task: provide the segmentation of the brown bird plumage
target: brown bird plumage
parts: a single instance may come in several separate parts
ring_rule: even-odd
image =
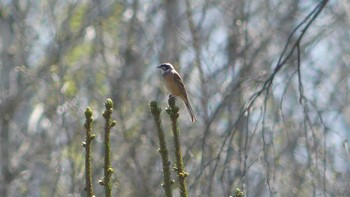
[[[176,71],[170,63],[164,63],[156,67],[164,70],[162,77],[163,76],[165,83],[166,86],[169,92],[174,96],[180,97],[183,101],[190,115],[191,121],[194,122],[197,120],[195,116],[192,108],[188,99],[186,89],[184,85],[183,81],[181,77]]]

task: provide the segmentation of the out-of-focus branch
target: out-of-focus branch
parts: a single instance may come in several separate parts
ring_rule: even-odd
[[[260,90],[253,94],[243,107],[244,107],[241,114],[244,114],[254,103],[257,98],[264,92],[269,93],[271,85],[272,85],[274,79],[277,74],[291,57],[298,45],[300,45],[301,41],[304,36],[306,32],[317,17],[321,12],[326,4],[327,4],[328,0],[323,0],[313,9],[309,15],[307,15],[291,33],[288,38],[284,48],[272,73],[267,79],[264,83]],[[292,39],[293,37],[300,28],[301,28],[301,33],[296,40],[292,43]],[[287,54],[288,47],[292,44],[291,48]]]
[[[234,135],[237,130],[234,130],[245,115],[247,111],[251,109],[257,98],[261,96],[265,91],[266,97],[264,100],[265,107],[266,109],[266,104],[269,92],[274,79],[277,74],[291,57],[294,52],[300,44],[304,35],[314,21],[321,12],[328,1],[324,0],[317,5],[305,19],[300,22],[298,26],[294,28],[294,29],[289,36],[286,44],[272,73],[264,82],[262,87],[249,98],[242,107],[240,111],[237,119],[234,124],[230,125],[227,130],[233,132],[228,132],[225,136],[219,151],[215,160],[215,164],[214,171],[215,171],[220,160],[224,148],[230,140],[230,136]],[[296,33],[296,32],[301,29],[301,33],[293,43],[292,38]],[[265,115],[266,111],[263,115],[263,120],[265,119]],[[265,141],[265,136],[263,132],[263,138]],[[291,47],[289,51],[287,49]],[[269,190],[272,192],[272,189]]]
[[[196,30],[195,22],[194,22],[193,18],[191,5],[190,0],[186,0],[186,10],[187,18],[191,35],[192,39],[192,46],[195,51],[195,64],[198,69],[199,73],[200,80],[201,96],[201,108],[203,112],[204,121],[207,121],[209,116],[208,109],[208,93],[207,89],[206,78],[204,73],[203,68],[201,57],[201,46],[199,34]]]

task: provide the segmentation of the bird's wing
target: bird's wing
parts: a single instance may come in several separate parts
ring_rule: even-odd
[[[187,93],[182,79],[180,75],[176,72],[174,72],[174,80],[179,89],[184,96],[186,98],[183,98],[187,100]]]

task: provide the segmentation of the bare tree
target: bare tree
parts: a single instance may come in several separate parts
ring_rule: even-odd
[[[93,175],[96,195],[101,195],[103,188],[98,186],[97,180],[102,176],[101,114],[104,100],[110,96],[115,102],[114,117],[118,122],[111,134],[113,157],[112,164],[116,170],[113,176],[113,196],[162,196],[162,169],[157,149],[157,135],[147,105],[150,100],[158,100],[160,108],[166,108],[166,93],[162,91],[161,79],[156,67],[159,63],[168,62],[174,64],[183,77],[199,121],[192,125],[180,104],[179,126],[184,156],[185,170],[189,172],[188,183],[190,196],[231,196],[238,187],[248,196],[345,196],[349,191],[349,157],[348,144],[349,110],[349,30],[349,2],[344,0],[333,3],[324,0],[307,2],[301,1],[223,1],[189,1],[148,1],[142,0],[120,1],[116,0],[90,1],[15,1],[0,1],[0,170],[0,193],[6,196],[62,196],[84,194],[83,166],[81,142],[84,138],[83,125],[83,113],[88,104],[94,112],[96,140],[93,153],[94,163]],[[165,130],[165,140],[169,140],[171,131]],[[173,162],[174,158],[171,154],[169,160]],[[169,153],[174,148],[169,146]],[[165,129],[168,123],[164,121]]]

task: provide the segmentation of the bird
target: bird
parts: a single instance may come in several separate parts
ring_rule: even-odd
[[[182,78],[179,74],[170,63],[163,63],[156,67],[163,70],[162,78],[163,77],[165,84],[166,87],[171,94],[172,95],[176,97],[180,97],[184,103],[190,116],[192,122],[193,122],[197,121],[187,95],[187,92]]]

